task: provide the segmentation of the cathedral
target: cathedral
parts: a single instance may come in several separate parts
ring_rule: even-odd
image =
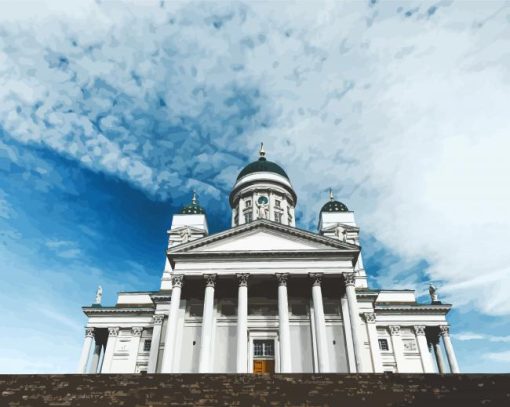
[[[320,211],[317,232],[296,228],[295,215],[297,196],[287,174],[281,166],[267,159],[262,147],[258,160],[247,165],[239,174],[230,193],[231,229],[209,235],[206,211],[193,193],[192,202],[174,215],[168,235],[168,248],[159,291],[119,292],[115,306],[101,306],[102,291],[99,287],[95,304],[83,307],[87,320],[79,368],[79,373],[352,373],[357,372],[458,373],[459,369],[450,338],[446,316],[452,306],[439,301],[435,287],[430,286],[431,302],[418,304],[414,290],[373,289],[368,287],[359,240],[359,230],[353,212],[344,204],[334,199],[332,193]]]

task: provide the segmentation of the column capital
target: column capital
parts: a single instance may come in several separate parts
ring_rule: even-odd
[[[287,286],[287,281],[289,277],[289,274],[287,273],[278,273],[277,272],[276,277],[280,286]]]
[[[427,328],[423,325],[416,325],[415,324],[414,329],[416,336],[425,336],[425,328]]]
[[[313,286],[321,286],[322,279],[323,275],[322,273],[310,273],[309,276],[313,281]]]
[[[108,330],[109,336],[118,336],[119,331],[119,327],[109,327]]]
[[[364,318],[367,323],[374,323],[375,325],[376,319],[376,314],[371,312],[367,312],[363,314]]]
[[[242,274],[236,274],[237,280],[238,278],[238,283],[240,287],[245,286],[247,286],[248,282],[249,274],[245,273],[240,273]]]
[[[400,326],[395,325],[391,325],[387,328],[389,328],[391,336],[399,336],[400,334]]]
[[[184,283],[184,275],[180,274],[175,274],[173,275],[172,276],[172,287],[182,287]]]
[[[132,326],[131,331],[132,336],[136,336],[137,337],[141,336],[143,329],[143,327],[133,327]]]
[[[165,316],[163,315],[165,314],[155,314],[153,317],[153,324],[156,325],[161,325],[163,322]]]
[[[344,277],[345,285],[348,286],[355,286],[355,278],[354,273],[344,273],[343,275]]]
[[[205,273],[204,278],[206,281],[206,287],[215,287],[215,284],[217,275],[215,274],[206,274]]]
[[[449,336],[449,326],[445,325],[440,325],[439,328],[439,335],[443,337],[448,336]]]
[[[88,327],[89,328],[85,328],[85,337],[93,337],[94,335],[94,328]]]

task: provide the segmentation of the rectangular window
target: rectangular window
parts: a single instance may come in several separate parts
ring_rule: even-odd
[[[253,219],[252,212],[248,212],[244,214],[245,219],[245,223],[253,222],[252,221]]]
[[[202,317],[203,311],[203,304],[199,303],[191,303],[189,306],[189,316],[192,317]]]
[[[281,206],[281,201],[279,200],[275,200],[275,206],[276,208],[280,208]]]
[[[151,340],[146,340],[144,341],[143,350],[145,352],[149,352],[151,347]]]
[[[282,223],[282,214],[278,212],[275,212],[275,221],[279,223]]]
[[[291,305],[291,309],[292,315],[297,316],[306,316],[307,314],[307,305],[305,304],[300,303],[296,303]]]
[[[251,200],[246,200],[245,202],[245,206],[248,208],[249,208],[253,205],[252,204]]]
[[[253,353],[255,357],[274,357],[274,340],[254,340],[253,343]]]
[[[380,350],[385,351],[389,351],[388,339],[378,339],[379,347]]]

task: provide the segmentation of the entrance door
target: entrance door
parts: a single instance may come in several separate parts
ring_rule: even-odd
[[[275,348],[273,339],[269,340],[266,339],[262,340],[253,340],[253,373],[260,374],[275,373]]]

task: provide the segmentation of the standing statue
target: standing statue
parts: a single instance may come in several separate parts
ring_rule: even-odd
[[[182,243],[183,241],[184,243],[189,241],[191,237],[191,231],[189,227],[186,227],[185,229],[181,231],[180,235],[182,239]]]
[[[429,293],[431,298],[431,302],[434,303],[439,302],[438,298],[437,287],[436,287],[432,284],[430,284],[429,287]]]
[[[257,204],[257,209],[258,219],[268,219],[269,210],[267,206],[267,204],[259,204],[257,201],[256,206]]]
[[[103,290],[101,286],[99,285],[97,290],[96,292],[96,296],[95,303],[99,305],[101,305],[102,298],[103,294]]]

